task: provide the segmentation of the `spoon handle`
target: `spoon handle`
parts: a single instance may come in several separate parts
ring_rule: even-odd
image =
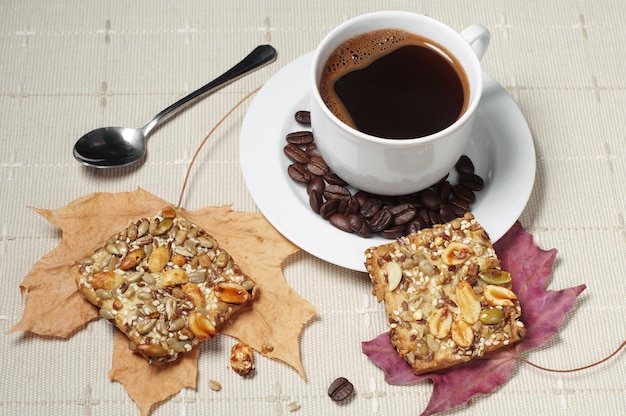
[[[252,71],[275,60],[277,53],[275,49],[270,45],[259,45],[252,52],[237,64],[223,74],[218,77],[204,86],[177,101],[160,112],[147,124],[142,129],[145,136],[164,118],[191,101],[203,95],[211,93],[225,86]]]

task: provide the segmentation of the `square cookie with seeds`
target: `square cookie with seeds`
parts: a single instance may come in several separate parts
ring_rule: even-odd
[[[399,238],[394,242],[366,249],[365,266],[374,285],[373,292],[379,302],[384,301],[392,343],[398,352],[411,366],[415,374],[427,373],[459,364],[519,341],[525,334],[526,330],[520,318],[521,308],[516,295],[512,290],[510,274],[502,269],[488,235],[470,212],[463,217]]]
[[[73,267],[74,276],[79,292],[99,309],[100,316],[114,323],[129,339],[129,348],[147,359],[149,363],[157,365],[176,360],[179,354],[190,350],[202,341],[213,338],[224,323],[235,313],[255,299],[258,288],[254,281],[244,274],[235,261],[210,234],[181,216],[172,208],[166,208],[157,216],[138,220],[108,239],[91,257],[79,259]]]

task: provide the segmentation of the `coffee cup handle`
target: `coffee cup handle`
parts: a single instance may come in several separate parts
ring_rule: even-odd
[[[482,25],[478,24],[474,24],[465,28],[460,34],[470,45],[480,60],[488,48],[490,41],[490,33],[488,29]]]

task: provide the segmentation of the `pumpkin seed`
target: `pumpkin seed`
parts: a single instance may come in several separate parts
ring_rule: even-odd
[[[490,308],[481,312],[480,317],[479,316],[480,321],[484,323],[484,324],[493,325],[497,324],[503,321],[505,317],[505,314],[503,310],[498,308]]]
[[[495,269],[486,269],[488,270],[481,271],[478,276],[483,281],[488,284],[499,285],[503,285],[507,284],[511,282],[511,277],[509,272],[501,270]]]

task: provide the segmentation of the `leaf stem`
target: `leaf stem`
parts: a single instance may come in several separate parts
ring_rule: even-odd
[[[606,357],[594,363],[577,368],[561,370],[562,369],[552,369],[541,366],[533,363],[523,357],[517,356],[517,359],[523,362],[541,370],[546,371],[552,372],[563,373],[574,372],[584,370],[601,364],[615,356],[626,344],[626,341],[623,341],[619,347],[616,350]]]
[[[183,197],[188,181],[190,175],[191,169],[200,151],[205,144],[209,138],[222,123],[242,104],[249,98],[257,92],[258,92],[261,86],[259,86],[249,93],[233,106],[215,125],[204,138],[194,153],[194,154],[188,167],[183,184],[176,209],[180,209],[182,205],[182,201]]]

